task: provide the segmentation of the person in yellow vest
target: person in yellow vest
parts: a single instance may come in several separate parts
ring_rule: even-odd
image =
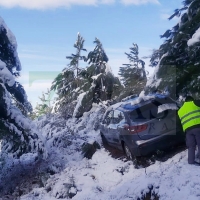
[[[183,129],[183,130],[186,134],[186,144],[188,148],[188,162],[189,164],[200,165],[200,163],[195,161],[195,154],[196,144],[198,147],[198,152],[200,149],[200,105],[199,101],[195,101],[192,96],[187,96],[184,103],[180,109],[178,111],[178,115],[180,119]]]

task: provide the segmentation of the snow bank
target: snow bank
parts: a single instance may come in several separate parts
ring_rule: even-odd
[[[63,133],[74,138],[68,146],[64,147],[61,141],[56,148],[52,146],[50,152],[54,159],[48,164],[55,167],[59,167],[58,163],[63,163],[64,168],[57,173],[49,177],[44,187],[36,188],[28,194],[21,197],[20,200],[28,200],[32,199],[43,200],[55,200],[59,198],[66,199],[70,198],[74,200],[103,200],[107,199],[122,200],[138,199],[151,190],[157,194],[161,200],[178,199],[184,199],[199,200],[200,192],[200,184],[199,180],[200,176],[198,166],[189,165],[187,162],[187,150],[180,153],[169,159],[165,162],[161,162],[157,161],[149,167],[136,169],[131,161],[120,160],[112,158],[108,151],[106,151],[103,147],[94,154],[91,160],[82,157],[79,151],[81,144],[85,141],[95,140],[101,143],[98,128],[94,128],[94,122],[99,121],[103,114],[101,108],[95,105],[90,112],[85,113],[80,119],[70,118],[59,132],[59,127],[54,127],[54,132],[50,125],[59,118],[49,119],[49,123],[42,127],[44,136],[49,134],[50,129],[51,131],[51,138],[49,135],[47,142],[49,147],[52,142],[57,138],[59,139]],[[37,121],[38,125],[42,123],[42,121]]]
[[[26,153],[28,154],[24,154],[20,157],[20,161],[24,166],[32,163],[37,159],[38,155],[35,153]]]
[[[158,194],[160,199],[164,200],[175,199],[186,199],[199,200],[200,190],[200,185],[199,181],[200,176],[198,172],[197,166],[188,165],[186,156],[187,150],[177,155],[173,158],[163,163],[157,162],[149,167],[139,169],[135,169],[132,162],[126,162],[112,158],[103,148],[102,150],[97,151],[91,160],[84,159],[80,160],[69,161],[65,169],[60,173],[53,176],[47,181],[46,188],[51,188],[51,191],[49,192],[43,188],[37,189],[20,199],[23,200],[34,199],[34,195],[37,194],[37,200],[43,200],[48,199],[55,200],[61,196],[65,195],[63,199],[68,199],[67,194],[73,186],[73,189],[76,188],[75,193],[76,195],[71,199],[78,200],[86,200],[90,199],[101,200],[110,199],[121,200],[138,199],[144,194],[150,191],[150,188],[153,188],[153,191]]]

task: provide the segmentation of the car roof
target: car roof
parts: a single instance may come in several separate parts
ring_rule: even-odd
[[[108,108],[108,110],[117,110],[115,109],[125,112],[129,112],[138,108],[141,106],[148,104],[152,102],[152,100],[155,100],[159,102],[167,102],[167,103],[171,102],[175,103],[175,101],[168,96],[167,95],[159,94],[149,94],[151,95],[146,95],[133,98],[134,99],[129,99],[126,101],[120,102],[113,105]]]

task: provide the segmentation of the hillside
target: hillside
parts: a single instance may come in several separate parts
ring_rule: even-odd
[[[148,167],[139,166],[137,169],[131,161],[128,161],[123,157],[116,159],[103,147],[98,128],[98,123],[106,106],[102,105],[93,104],[93,109],[89,112],[85,113],[83,117],[79,119],[73,118],[65,120],[55,115],[42,117],[40,120],[34,122],[40,129],[43,135],[48,153],[48,159],[35,161],[35,154],[24,154],[19,160],[7,160],[7,168],[4,172],[9,171],[9,174],[13,174],[12,182],[16,182],[18,186],[12,195],[5,195],[0,199],[17,199],[18,195],[23,195],[18,199],[25,200],[31,200],[35,199],[40,200],[69,199],[95,199],[99,200],[112,199],[121,199],[125,200],[132,199],[145,199],[144,196],[149,192],[156,195],[154,199],[190,199],[195,200],[199,199],[200,193],[199,173],[196,166],[187,164],[187,150],[181,152],[164,162],[157,161],[152,163],[148,159],[149,165]],[[100,144],[101,148],[93,155],[92,159],[84,158],[81,152],[81,147],[84,142],[88,142],[92,143],[96,141]],[[1,186],[6,180],[6,172],[4,177],[1,181]],[[14,175],[13,170],[16,172],[17,168],[19,171]],[[23,166],[23,170],[20,170],[20,166]]]
[[[130,54],[125,53],[135,62],[131,64],[122,64],[127,67],[121,68],[121,76],[124,76],[122,85],[119,78],[114,76],[108,63],[108,58],[99,39],[95,38],[95,45],[94,50],[89,52],[87,58],[80,53],[83,49],[84,39],[78,34],[79,45],[75,42],[76,53],[66,57],[72,61],[54,80],[51,90],[57,92],[58,97],[51,108],[49,103],[50,99],[43,98],[43,104],[39,105],[37,113],[33,113],[32,106],[28,101],[26,93],[23,87],[16,79],[20,76],[21,66],[17,52],[17,41],[0,17],[0,94],[0,192],[0,200],[48,200],[63,199],[86,200],[147,200],[151,199],[158,200],[177,200],[181,199],[200,200],[200,187],[198,166],[188,164],[186,146],[174,148],[171,152],[156,151],[153,155],[144,157],[137,161],[128,161],[123,153],[104,145],[100,136],[99,126],[108,104],[120,102],[123,98],[128,99],[139,95],[156,93],[167,94],[176,99],[178,104],[189,94],[198,100],[200,95],[199,91],[200,39],[200,9],[200,0],[186,0],[182,9],[176,9],[174,14],[170,17],[179,16],[180,20],[171,30],[167,30],[161,37],[166,39],[159,49],[155,50],[151,58],[152,66],[156,66],[153,76],[147,80],[144,61],[139,60],[137,45],[129,49],[137,56],[133,58]],[[82,69],[78,65],[81,60],[87,63],[87,67]],[[163,134],[168,128],[163,131],[156,128],[151,132],[156,136],[155,130]],[[132,128],[130,133],[138,133],[137,129],[130,124]],[[156,123],[163,118],[155,115]],[[142,68],[134,66],[140,61]],[[175,129],[177,123],[173,123]]]

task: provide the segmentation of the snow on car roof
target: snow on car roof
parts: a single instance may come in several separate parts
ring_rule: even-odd
[[[138,105],[143,102],[149,102],[149,100],[156,99],[163,99],[169,96],[161,94],[150,94],[148,95],[141,95],[138,97],[134,97],[133,99],[129,99],[126,101],[120,102],[113,105],[109,107],[109,110],[111,110],[119,108],[125,110],[132,110],[137,108],[141,105]]]

